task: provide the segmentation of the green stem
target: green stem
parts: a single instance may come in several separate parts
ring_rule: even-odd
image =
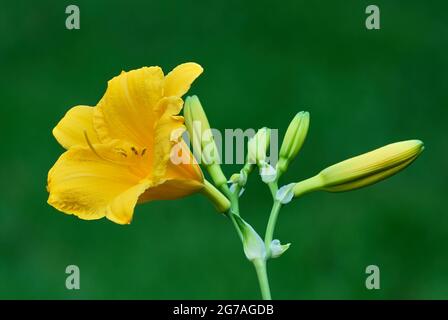
[[[234,215],[237,215],[231,211],[233,210],[231,208],[230,211],[228,215],[235,229],[236,230],[241,241],[243,241],[243,235],[235,219]]]
[[[276,194],[278,190],[278,186],[276,182],[272,182],[268,184],[268,186],[271,192],[271,194],[275,202],[276,197]]]
[[[279,213],[282,205],[279,201],[275,200],[272,207],[267,226],[265,234],[265,244],[267,252],[267,256],[268,258],[271,256],[270,245],[273,239],[273,235],[278,216]]]
[[[271,296],[266,266],[266,261],[264,260],[258,259],[253,261],[258,279],[260,287],[262,298],[264,300],[271,300]]]
[[[237,188],[233,194],[226,185],[221,187],[222,192],[227,195],[231,203],[231,206],[228,213],[228,216],[231,220],[238,234],[241,241],[243,241],[243,236],[239,227],[235,219],[234,215],[239,215],[239,188]],[[265,260],[254,260],[253,263],[254,264],[261,291],[262,297],[265,300],[271,300],[271,296],[268,279]]]
[[[234,217],[234,215],[238,215],[239,217],[239,205],[238,196],[236,196],[231,192],[227,186],[226,184],[222,189],[223,192],[227,195],[229,199],[231,204],[229,209],[228,216],[232,222],[233,225],[239,236],[240,240],[243,240],[243,236],[239,227]]]

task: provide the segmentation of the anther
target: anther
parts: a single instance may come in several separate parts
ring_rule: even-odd
[[[127,157],[127,154],[125,150],[121,148],[116,148],[116,151],[121,155],[125,157]]]

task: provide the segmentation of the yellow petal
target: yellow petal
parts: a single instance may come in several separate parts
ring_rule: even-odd
[[[165,175],[158,185],[150,188],[141,196],[139,202],[144,202],[152,200],[162,200],[175,199],[183,197],[199,191],[204,187],[204,178],[200,168],[184,141],[180,141],[176,146],[171,153],[171,158],[167,163]],[[177,154],[175,160],[173,153]]]
[[[165,179],[174,179],[178,178],[183,179],[194,180],[202,183],[204,179],[203,174],[195,158],[186,143],[182,139],[171,149],[170,160],[168,161]]]
[[[119,153],[110,145],[95,145],[95,152],[86,147],[74,147],[65,152],[57,161],[48,174],[48,186],[49,196],[48,203],[57,209],[68,214],[73,214],[83,219],[90,220],[105,217],[119,224],[128,224],[132,219],[134,208],[140,195],[151,185],[150,181],[142,178],[142,174],[134,162],[128,163],[128,158]]]
[[[186,93],[189,89],[194,80],[203,72],[203,68],[198,64],[190,62],[179,65],[175,68],[165,77],[164,96],[176,96],[180,97]]]
[[[165,175],[167,167],[173,147],[178,143],[185,128],[183,125],[185,119],[181,116],[177,116],[181,109],[183,104],[183,100],[175,96],[161,99],[156,109],[158,115],[158,119],[154,125],[153,133],[152,160],[152,166],[151,179],[156,181],[162,179]]]
[[[76,145],[86,145],[85,133],[86,133],[92,143],[98,143],[98,138],[93,126],[93,117],[94,107],[79,105],[81,106],[76,106],[70,109],[60,121],[53,130],[53,134],[58,142],[66,149]]]
[[[171,200],[181,198],[192,194],[199,191],[203,188],[203,185],[194,180],[181,180],[175,179],[173,180],[167,180],[158,185],[154,187],[148,188],[140,198],[139,203],[147,202],[153,200]]]
[[[147,146],[152,146],[153,142],[153,128],[159,117],[156,113],[156,108],[163,94],[163,71],[158,67],[147,67],[122,73],[108,82],[108,87],[104,96],[98,104],[94,114],[94,126],[101,142],[109,142],[115,139],[128,141],[135,145],[142,147]]]

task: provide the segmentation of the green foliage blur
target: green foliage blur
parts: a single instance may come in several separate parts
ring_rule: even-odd
[[[367,30],[365,9],[372,1],[172,1],[122,1],[118,0],[32,1],[2,2],[0,13],[0,131],[2,142],[0,150],[0,299],[67,299],[258,299],[260,294],[253,266],[245,259],[239,240],[228,219],[216,213],[204,197],[198,195],[175,201],[158,201],[138,206],[131,226],[119,226],[107,220],[85,221],[58,212],[47,204],[46,177],[49,169],[63,151],[51,134],[51,130],[70,107],[80,104],[95,105],[105,91],[107,80],[125,70],[159,64],[166,72],[181,62],[196,61],[206,69],[189,92],[199,96],[214,128],[278,128],[282,136],[296,111],[306,110],[311,113],[310,133],[301,152],[282,180],[282,185],[305,178],[334,163],[392,142],[416,138],[425,141],[426,150],[414,164],[391,179],[361,190],[341,194],[313,193],[291,203],[282,210],[275,237],[292,245],[285,255],[268,263],[273,298],[281,299],[448,299],[448,215],[445,202],[447,189],[448,44],[447,1],[374,1],[381,9],[381,30]],[[271,204],[269,191],[253,174],[241,202],[242,215],[263,235]],[[81,290],[70,291],[65,288],[65,267],[71,264],[79,265],[81,272]],[[365,289],[365,268],[373,263],[381,269],[381,290]],[[79,5],[81,13],[81,30],[67,30],[65,8],[71,4]],[[228,176],[240,168],[232,164],[223,168]]]

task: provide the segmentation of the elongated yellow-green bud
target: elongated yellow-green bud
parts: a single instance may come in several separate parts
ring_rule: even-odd
[[[189,135],[190,142],[192,150],[198,161],[198,162],[202,161],[202,140],[204,131],[210,129],[210,126],[207,118],[204,112],[197,96],[188,96],[185,101],[183,110],[185,122],[185,125],[188,131]]]
[[[212,148],[212,152],[216,150],[216,147],[211,134],[211,129],[207,117],[197,96],[186,97],[184,108],[184,112],[185,124],[190,135],[190,139],[195,157],[196,155],[201,162],[203,160],[204,154],[203,150],[207,147],[208,149]],[[210,153],[211,155],[216,157],[213,159],[206,159],[212,162],[219,162],[219,155],[216,151],[216,154]],[[211,164],[210,162],[205,164]]]
[[[193,153],[199,162],[205,165],[206,168],[213,180],[215,185],[219,187],[226,184],[227,180],[222,171],[220,165],[220,156],[214,140],[213,136],[207,117],[197,96],[191,96],[186,98],[184,106],[184,114],[185,122],[190,138]]]
[[[275,181],[276,177],[276,169],[266,162],[266,154],[270,144],[270,138],[271,132],[269,128],[264,127],[259,129],[255,136],[250,139],[248,143],[248,149],[247,164],[257,164],[259,168],[260,175],[264,183],[269,183]]]
[[[313,177],[298,183],[293,187],[294,195],[298,196],[314,190],[323,190],[331,192],[338,192],[347,191],[367,186],[392,176],[412,163],[424,149],[423,141],[417,140],[409,140],[391,144],[353,158],[340,162],[325,169],[317,175]]]
[[[279,154],[279,160],[277,164],[277,173],[278,177],[284,173],[292,160],[296,157],[302,146],[306,138],[309,126],[310,116],[308,112],[302,111],[297,113],[289,125],[284,138],[282,144]]]
[[[248,144],[248,149],[247,162],[251,164],[259,164],[264,162],[266,158],[266,153],[270,143],[270,129],[265,127],[259,129],[253,137],[249,139]]]

